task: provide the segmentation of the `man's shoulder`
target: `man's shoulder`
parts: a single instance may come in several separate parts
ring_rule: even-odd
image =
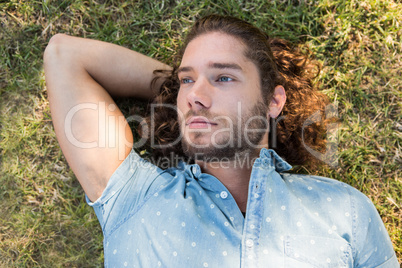
[[[316,199],[321,199],[325,200],[329,202],[333,200],[340,200],[345,201],[345,199],[363,202],[370,202],[366,195],[365,195],[357,189],[351,186],[346,183],[330,178],[320,176],[312,175],[298,174],[284,173],[280,173],[282,178],[288,187],[296,195],[303,195],[303,197],[318,200]]]
[[[343,182],[334,179],[318,176],[311,175],[293,174],[282,173],[281,175],[283,180],[286,185],[289,194],[299,201],[302,206],[306,209],[313,209],[321,211],[321,214],[325,214],[331,217],[335,220],[343,215],[352,219],[360,218],[363,219],[370,219],[379,218],[378,213],[372,201],[367,196],[357,189]]]
[[[315,175],[306,174],[284,173],[280,173],[283,179],[286,183],[293,183],[293,182],[305,185],[310,184],[321,184],[333,187],[341,187],[346,188],[353,187],[351,186],[338,180],[336,180],[331,178]]]

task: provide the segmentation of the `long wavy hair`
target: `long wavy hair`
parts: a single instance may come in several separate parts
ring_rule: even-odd
[[[325,95],[318,91],[313,82],[320,70],[320,66],[306,55],[296,46],[290,45],[286,40],[271,38],[259,29],[247,22],[230,16],[210,15],[197,20],[189,32],[182,47],[175,58],[173,71],[169,72],[158,70],[153,71],[157,75],[152,84],[154,88],[157,79],[166,79],[153,103],[164,104],[156,107],[153,114],[145,119],[148,126],[154,126],[153,131],[155,140],[153,142],[160,148],[153,148],[153,157],[170,157],[175,155],[186,159],[181,148],[181,143],[176,141],[180,134],[176,110],[165,106],[169,104],[175,106],[180,85],[177,76],[177,70],[187,45],[195,38],[206,33],[217,32],[223,33],[234,37],[241,41],[246,47],[245,56],[251,60],[258,68],[261,79],[261,89],[265,100],[269,103],[271,99],[276,86],[281,85],[285,88],[287,99],[286,103],[280,116],[280,120],[276,121],[276,152],[288,162],[293,165],[315,165],[318,161],[305,149],[306,145],[315,150],[322,151],[325,147],[325,121],[311,124],[307,127],[302,127],[306,120],[318,111],[323,112],[328,101]],[[304,138],[301,137],[304,131]]]

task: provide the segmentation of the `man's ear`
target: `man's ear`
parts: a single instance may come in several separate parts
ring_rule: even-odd
[[[284,87],[280,85],[279,85],[275,87],[273,96],[269,105],[269,109],[268,114],[270,117],[271,118],[275,118],[279,115],[283,108],[286,101],[286,95]]]

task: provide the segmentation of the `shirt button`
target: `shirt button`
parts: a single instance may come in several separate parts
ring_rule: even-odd
[[[220,194],[220,196],[222,199],[226,199],[228,197],[228,193],[226,191],[222,191]]]
[[[193,166],[192,169],[192,173],[195,174],[197,173],[197,169],[196,166]]]
[[[252,248],[254,244],[253,240],[249,239],[247,240],[246,241],[246,246],[251,248],[251,246]]]

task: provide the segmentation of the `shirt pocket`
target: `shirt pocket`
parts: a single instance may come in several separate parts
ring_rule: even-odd
[[[284,240],[285,258],[285,267],[293,267],[302,268],[306,267],[323,268],[334,268],[353,267],[352,254],[352,250],[350,244],[345,240],[341,238],[337,239],[324,237],[300,235],[296,235],[294,236],[286,236]]]

